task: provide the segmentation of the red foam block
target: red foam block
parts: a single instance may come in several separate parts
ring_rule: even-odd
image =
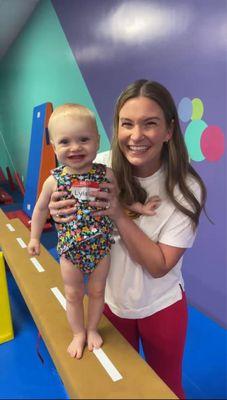
[[[13,203],[13,199],[12,196],[9,195],[4,189],[0,188],[0,203],[5,204],[11,204]]]

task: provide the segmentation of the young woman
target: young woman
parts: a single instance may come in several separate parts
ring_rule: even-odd
[[[194,241],[201,211],[204,207],[206,196],[206,189],[201,179],[190,164],[180,127],[176,106],[168,90],[159,83],[145,80],[139,80],[128,86],[118,99],[115,110],[114,133],[112,148],[112,166],[115,177],[110,183],[103,183],[101,187],[109,190],[95,193],[96,200],[90,203],[94,207],[100,207],[94,214],[100,216],[107,215],[112,219],[117,229],[115,236],[115,244],[111,250],[111,265],[107,280],[105,295],[105,314],[130,343],[138,350],[140,337],[142,342],[146,361],[180,398],[185,398],[182,386],[182,362],[187,326],[187,307],[181,270],[184,252],[187,248],[191,247]],[[154,216],[140,215],[129,215],[126,204],[143,203],[152,196],[159,196],[161,203]],[[73,213],[73,203],[60,200],[62,195],[57,192],[53,194],[50,206],[51,213],[57,222],[64,220],[60,215]],[[104,208],[107,200],[109,209]]]

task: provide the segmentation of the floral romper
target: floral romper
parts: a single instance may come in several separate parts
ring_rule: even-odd
[[[92,199],[88,194],[89,187],[93,190],[98,188],[100,182],[107,182],[105,165],[93,163],[91,170],[83,174],[73,174],[71,175],[67,173],[64,166],[60,166],[52,170],[52,174],[56,180],[58,189],[68,192],[67,198],[71,198],[75,197],[77,201],[74,220],[66,223],[56,224],[56,228],[58,233],[58,239],[57,250],[60,256],[64,255],[69,260],[79,268],[83,273],[87,274],[91,273],[105,256],[110,253],[111,246],[114,242],[112,235],[113,231],[113,224],[108,216],[93,216],[91,212],[97,211],[97,207],[92,207],[88,204]]]

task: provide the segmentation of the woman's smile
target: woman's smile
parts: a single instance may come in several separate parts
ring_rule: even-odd
[[[143,145],[129,145],[127,146],[128,148],[132,153],[139,154],[146,152],[149,148],[150,149],[151,146]]]

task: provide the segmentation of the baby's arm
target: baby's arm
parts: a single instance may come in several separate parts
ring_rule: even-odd
[[[157,196],[152,196],[147,200],[145,204],[139,203],[141,202],[136,202],[131,205],[127,205],[126,207],[131,211],[137,214],[152,216],[156,214],[155,210],[160,206],[161,202],[161,201],[160,197],[156,195]],[[106,168],[106,177],[110,182],[115,180],[114,175],[112,169],[108,168]]]
[[[28,253],[31,255],[38,255],[40,252],[40,238],[45,224],[48,216],[49,210],[48,206],[50,199],[51,195],[56,188],[56,181],[53,176],[49,176],[44,183],[40,195],[36,204],[32,215],[31,226],[31,231],[30,240],[28,246]]]
[[[144,215],[152,216],[156,214],[155,210],[160,206],[161,200],[158,196],[152,196],[147,200],[145,204],[139,203],[141,202],[136,202],[129,206],[127,204],[127,207],[129,210],[139,214]]]

